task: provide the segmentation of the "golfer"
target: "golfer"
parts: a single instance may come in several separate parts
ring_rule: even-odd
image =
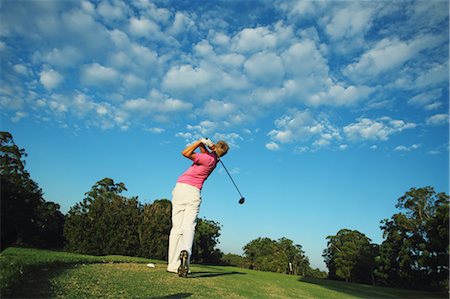
[[[196,224],[196,219],[198,215],[201,202],[201,192],[203,184],[215,168],[220,158],[226,154],[229,148],[225,141],[220,141],[215,144],[205,137],[195,142],[188,146],[182,151],[182,155],[192,160],[193,164],[179,178],[172,192],[172,227],[169,238],[168,261],[167,271],[177,273],[181,277],[187,277],[191,256]],[[201,152],[194,152],[197,148]]]

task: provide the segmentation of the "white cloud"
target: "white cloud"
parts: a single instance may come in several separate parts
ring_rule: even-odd
[[[203,114],[210,118],[214,119],[215,118],[223,118],[228,116],[236,111],[236,105],[232,103],[222,101],[214,100],[209,100],[209,101],[205,103],[203,110]]]
[[[52,69],[45,69],[40,72],[40,81],[43,86],[48,90],[51,90],[57,88],[64,78],[63,77],[60,73]]]
[[[89,97],[82,93],[77,93],[74,97],[73,104],[73,108],[77,114],[82,115],[86,115],[95,108],[95,103]]]
[[[343,130],[346,135],[349,139],[353,141],[370,140],[376,140],[387,141],[392,134],[399,133],[407,129],[411,129],[416,127],[416,124],[406,122],[402,120],[394,120],[389,117],[383,117],[375,120],[367,118],[363,118],[359,119],[357,123],[352,123],[344,127]]]
[[[265,145],[265,146],[268,150],[273,151],[279,150],[279,145],[277,143],[273,142],[270,142]]]
[[[279,87],[270,88],[260,87],[255,89],[252,96],[259,105],[270,105],[282,102],[284,98],[288,95],[288,91],[289,92],[287,88],[277,88]]]
[[[198,125],[187,125],[187,129],[191,131],[194,131],[194,136],[199,137],[208,137],[216,129],[217,125],[216,123],[208,120],[203,120],[205,121],[201,121]]]
[[[368,98],[374,90],[374,88],[366,85],[349,85],[344,82],[336,82],[336,79],[332,78],[329,73],[328,61],[324,57],[321,51],[313,40],[308,39],[296,43],[291,46],[281,55],[285,67],[287,80],[284,83],[284,91],[283,96],[292,98],[296,98],[309,105],[317,106],[321,105],[344,106],[349,106],[354,105]]]
[[[113,4],[106,1],[102,1],[97,7],[97,10],[99,14],[100,15],[107,21],[112,22],[110,21],[120,20],[124,19],[126,16],[126,12],[128,8],[125,3],[126,2],[117,1],[113,3]]]
[[[207,58],[210,56],[215,56],[215,54],[213,48],[209,43],[208,41],[204,40],[202,40],[202,41],[195,45],[194,47],[194,51],[197,55],[198,56],[202,57],[202,56]]]
[[[223,47],[229,46],[230,41],[230,37],[225,33],[221,32],[214,32],[214,34],[211,41],[213,44],[218,46]]]
[[[235,35],[232,39],[231,43],[231,49],[239,53],[252,53],[263,50],[272,49],[276,46],[277,42],[276,35],[272,32],[266,27],[259,27],[255,28],[246,28],[241,31]]]
[[[299,0],[294,1],[290,1],[280,1],[276,2],[277,8],[287,15],[290,19],[294,19],[294,21],[317,17],[321,13],[324,11],[328,11],[324,8],[330,3],[327,1],[321,1]]]
[[[107,106],[103,104],[98,104],[96,108],[96,112],[99,116],[103,116],[108,114],[109,111]]]
[[[49,105],[50,109],[57,113],[64,113],[68,111],[68,108],[66,104],[65,103],[54,100],[53,100],[49,102]]]
[[[442,97],[442,90],[441,88],[437,88],[429,91],[423,92],[414,96],[408,100],[408,104],[415,106],[422,107],[423,107],[427,110],[430,110],[434,108],[438,108],[439,103],[438,102]]]
[[[446,143],[441,145],[432,150],[428,151],[428,154],[433,155],[438,155],[444,152],[448,152],[450,150],[450,146],[448,142]]]
[[[17,111],[14,116],[14,117],[11,118],[11,121],[15,123],[20,121],[23,117],[24,118],[28,116],[28,113],[21,111]]]
[[[128,100],[124,103],[124,108],[128,111],[136,112],[144,114],[152,114],[160,112],[166,113],[173,112],[183,111],[191,109],[192,105],[188,103],[184,103],[183,101],[176,99],[171,98],[162,100],[162,101],[158,100],[138,98],[140,99],[136,99]]]
[[[310,103],[314,105],[321,105],[319,104],[342,106],[350,106],[363,100],[367,98],[372,92],[373,88],[366,86],[354,86],[344,87],[338,84],[334,84],[326,91],[322,91],[318,93],[313,95],[309,100]]]
[[[238,54],[234,53],[230,53],[228,54],[221,55],[217,57],[220,64],[225,67],[229,68],[234,69],[238,68],[242,66],[245,60],[245,56]]]
[[[203,86],[212,80],[213,74],[208,70],[204,68],[200,67],[194,68],[190,65],[183,65],[179,66],[173,66],[166,74],[163,79],[163,87],[169,90],[173,90],[175,91],[180,90],[197,88]]]
[[[157,53],[150,49],[142,45],[137,44],[133,43],[131,46],[131,52],[135,61],[140,67],[145,69],[147,67],[155,64],[158,62],[158,58]]]
[[[67,46],[61,49],[55,48],[51,51],[43,55],[42,60],[47,63],[53,66],[58,67],[64,67],[62,68],[70,67],[78,65],[83,58],[83,56],[80,52],[80,50],[74,47]]]
[[[25,65],[21,64],[15,64],[13,67],[14,71],[19,74],[21,75],[28,76],[29,74],[28,68]]]
[[[428,125],[435,126],[444,125],[449,123],[449,114],[436,114],[432,116],[428,118],[427,117],[426,124]]]
[[[431,103],[424,106],[424,109],[428,111],[440,109],[438,108],[441,108],[442,104],[441,102],[433,102],[435,103]]]
[[[172,35],[177,35],[181,34],[186,31],[189,30],[195,26],[195,23],[189,16],[182,12],[176,12],[172,26],[168,29],[168,33]]]
[[[95,6],[89,1],[83,0],[81,3],[81,8],[86,12],[90,14],[94,14],[95,12]]]
[[[157,127],[151,127],[153,128],[148,128],[144,129],[145,131],[155,134],[160,134],[164,132],[165,130],[165,129]]]
[[[132,17],[130,20],[129,25],[129,30],[132,35],[137,36],[146,37],[150,37],[154,34],[158,34],[160,33],[160,29],[158,25],[154,22],[153,21],[143,17],[141,18]]]
[[[146,83],[143,79],[139,77],[134,74],[128,74],[124,76],[123,85],[127,90],[132,91],[136,91],[145,90],[146,84]]]
[[[232,132],[234,133],[215,133],[213,137],[213,141],[216,142],[220,140],[222,140],[226,142],[229,145],[230,149],[234,149],[239,148],[238,142],[244,139],[237,133]]]
[[[111,31],[108,32],[109,37],[110,39],[118,49],[123,49],[128,48],[128,47],[131,43],[130,39],[126,33],[116,28]]]
[[[238,142],[244,139],[237,133],[233,132],[229,133],[224,133],[219,131],[224,129],[223,123],[214,122],[209,120],[205,120],[196,125],[187,125],[186,127],[189,132],[180,132],[175,135],[178,137],[184,138],[187,142],[191,142],[200,138],[206,137],[210,138],[215,142],[222,140],[226,141],[231,148],[239,148]]]
[[[179,132],[174,135],[177,137],[179,137],[185,139],[186,142],[191,142],[193,139],[193,137],[191,133],[189,132]]]
[[[441,83],[449,83],[449,65],[447,60],[444,64],[436,64],[422,72],[416,79],[414,84],[416,88],[427,87],[433,87]]]
[[[156,115],[159,113],[167,114],[168,113],[175,113],[189,110],[193,107],[191,103],[187,103],[181,100],[172,98],[155,90],[152,90],[148,98],[141,98],[128,100],[123,104],[123,108],[127,111],[145,115]]]
[[[339,130],[329,123],[327,119],[324,116],[316,117],[309,111],[300,111],[295,109],[290,111],[285,115],[275,121],[275,125],[276,129],[270,131],[268,135],[274,142],[283,143],[306,142],[313,138],[312,144],[315,149],[327,146],[334,142],[342,139]]]
[[[325,18],[330,18],[325,27],[325,32],[330,36],[332,40],[337,40],[353,38],[356,36],[362,36],[371,28],[373,15],[375,13],[373,7],[358,3],[359,2],[351,2],[349,6],[342,7],[333,12],[331,16],[325,15]]]
[[[405,152],[410,152],[410,151],[418,149],[421,145],[422,144],[414,144],[410,146],[407,146],[403,145],[397,146],[394,150],[394,151]]]
[[[249,126],[262,127],[261,121],[272,123],[267,143],[282,147],[289,143],[304,143],[297,150],[325,147],[338,148],[344,137],[353,140],[386,140],[408,126],[377,118],[389,108],[392,114],[403,110],[405,104],[419,107],[414,116],[430,126],[446,123],[438,108],[446,108],[448,77],[448,63],[445,58],[447,35],[441,24],[449,13],[436,11],[446,5],[411,3],[402,8],[401,4],[312,1],[274,1],[276,19],[257,14],[262,10],[266,13],[272,12],[267,4],[257,8],[241,22],[242,12],[214,5],[180,10],[178,6],[167,6],[167,2],[99,0],[94,2],[83,0],[79,2],[41,1],[15,4],[4,2],[9,15],[0,26],[5,41],[0,41],[1,55],[6,59],[5,80],[0,87],[0,105],[9,109],[10,119],[18,112],[51,118],[65,112],[93,126],[97,117],[99,126],[125,127],[145,119],[174,121],[176,127],[193,123],[192,132],[211,132]],[[328,115],[332,115],[349,126],[338,129],[328,121]],[[359,50],[345,55],[337,50],[346,44]],[[346,118],[362,111],[367,121]],[[308,107],[306,115],[289,109],[294,107]],[[65,99],[52,97],[56,90]],[[422,19],[419,27],[412,27],[418,19]],[[404,98],[404,94],[412,94],[412,99]],[[281,117],[274,121],[274,113]]]
[[[119,73],[115,69],[101,65],[97,63],[95,63],[88,65],[84,66],[81,73],[81,79],[84,84],[93,86],[104,85],[108,85],[116,83],[119,78]]]
[[[386,38],[376,43],[374,47],[361,56],[358,61],[347,66],[344,70],[344,74],[356,80],[372,78],[376,77],[386,72],[397,69],[413,58],[420,52],[426,49],[431,49],[442,43],[442,36],[426,35],[420,35],[409,41],[402,41],[396,38]]]
[[[77,48],[82,53],[89,53],[89,57],[98,57],[111,50],[111,44],[109,36],[109,32],[105,26],[96,20],[90,15],[78,9],[64,11],[61,16],[56,14],[50,18],[57,18],[57,23],[55,24],[50,23],[50,26],[55,26],[57,27],[51,30],[56,30],[57,38],[64,42],[58,43],[59,47],[58,48],[70,47],[70,45]],[[45,19],[42,23],[46,23]],[[49,36],[45,34],[42,36]]]
[[[313,40],[302,40],[304,41],[297,42],[290,46],[281,56],[283,59],[284,64],[286,68],[286,72],[291,75],[302,78],[307,77],[314,75],[320,77],[324,77],[328,76],[329,69],[326,60],[321,53]]]
[[[274,53],[269,53],[261,52],[263,53],[258,53],[250,57],[244,64],[244,68],[247,74],[254,80],[262,84],[267,85],[278,85],[282,81],[284,74],[284,67],[282,61],[279,56]]]

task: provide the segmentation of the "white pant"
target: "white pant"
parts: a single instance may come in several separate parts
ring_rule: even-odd
[[[172,227],[169,238],[168,263],[167,271],[176,272],[180,264],[180,252],[185,249],[189,255],[188,263],[191,256],[196,224],[196,219],[198,215],[201,201],[200,190],[193,186],[178,182],[172,192]]]

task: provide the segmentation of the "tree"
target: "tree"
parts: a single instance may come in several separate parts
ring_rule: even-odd
[[[222,263],[226,265],[234,266],[242,268],[247,268],[249,267],[248,262],[245,258],[240,255],[228,253],[229,254],[224,254],[222,258]]]
[[[383,219],[381,228],[385,239],[380,247],[380,255],[377,261],[378,265],[376,272],[377,277],[386,284],[413,288],[442,289],[448,288],[447,284],[449,272],[449,237],[448,233],[449,227],[449,196],[443,193],[436,193],[432,187],[424,187],[422,188],[412,188],[398,199],[397,207],[401,212],[395,214],[389,219]]]
[[[142,208],[136,197],[128,199],[120,195],[126,188],[124,183],[115,184],[113,180],[109,178],[104,178],[96,183],[86,195],[85,199],[70,209],[65,222],[64,232],[67,242],[66,248],[68,251],[84,253],[96,255],[115,254],[134,256],[138,254],[140,245],[139,240],[139,227],[141,223]]]
[[[167,260],[169,235],[171,228],[171,202],[165,198],[161,200],[156,200],[151,204],[144,205],[143,210],[143,217],[139,232],[140,244],[141,245],[140,252],[140,256],[146,257]]]
[[[199,263],[206,263],[215,264],[220,263],[223,254],[220,250],[215,248],[218,243],[219,243],[218,239],[220,235],[221,225],[217,222],[205,219],[197,219],[196,229],[194,237],[194,240],[192,252],[192,261]]]
[[[37,211],[36,224],[39,230],[37,236],[39,236],[34,243],[41,247],[48,248],[53,248],[62,249],[64,245],[64,236],[63,238],[65,216],[60,212],[60,206],[53,202],[45,202],[37,207]]]
[[[309,262],[308,258],[304,256],[304,252],[301,245],[295,244],[292,240],[282,237],[276,243],[278,250],[278,258],[280,261],[281,268],[280,266],[280,271],[276,271],[278,272],[289,273],[295,275],[305,275],[309,270]]]
[[[327,247],[324,251],[323,255],[329,271],[329,278],[334,279],[342,279],[347,282],[352,281],[368,282],[363,277],[359,276],[361,273],[361,269],[369,270],[374,268],[375,262],[372,250],[374,247],[370,244],[371,240],[361,233],[355,230],[341,229],[336,235],[327,237],[328,241]]]
[[[244,247],[244,255],[248,262],[249,268],[257,270],[268,271],[283,273],[288,273],[296,275],[305,275],[310,270],[308,258],[304,256],[304,253],[301,246],[293,243],[293,241],[283,237],[276,241],[272,240],[269,238],[258,238],[247,243]]]
[[[267,258],[273,256],[274,250],[274,241],[269,238],[262,238],[260,237],[249,242],[243,247],[244,253],[245,258],[248,260],[250,268],[251,269],[266,271],[269,271],[270,267],[268,264],[269,259]]]
[[[59,210],[59,205],[50,202],[46,202],[43,198],[43,193],[36,182],[32,180],[29,173],[25,168],[26,163],[24,159],[27,155],[24,149],[20,149],[14,142],[12,135],[8,132],[0,132],[0,155],[1,195],[1,250],[13,244],[20,245],[37,246],[47,248],[62,248],[63,244],[62,231],[64,216]]]

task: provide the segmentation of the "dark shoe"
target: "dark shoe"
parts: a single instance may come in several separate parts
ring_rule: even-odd
[[[179,267],[178,270],[178,276],[185,278],[186,278],[189,271],[188,262],[188,253],[186,250],[182,250],[180,254],[180,258],[181,262]]]

